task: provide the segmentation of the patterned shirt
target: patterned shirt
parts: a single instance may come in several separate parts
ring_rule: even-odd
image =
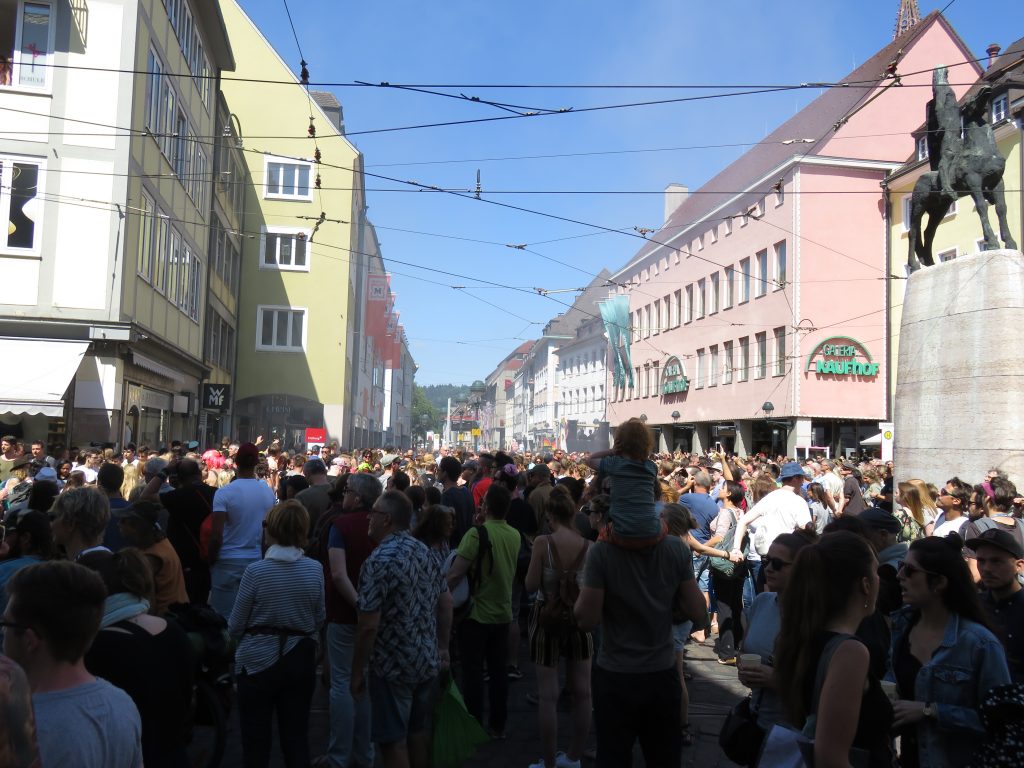
[[[432,556],[428,547],[405,531],[400,531],[386,537],[368,557],[361,570],[357,607],[361,613],[380,612],[380,621],[371,661],[371,669],[376,675],[389,681],[410,684],[424,682],[439,672],[436,614],[439,596],[447,587],[442,568],[437,558]]]

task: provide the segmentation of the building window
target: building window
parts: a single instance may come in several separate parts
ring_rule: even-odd
[[[177,302],[178,273],[181,244],[180,234],[172,227],[169,231],[167,258],[165,262],[164,292],[169,301],[173,304]]]
[[[787,250],[786,241],[780,241],[774,245],[774,263],[775,289],[778,290],[784,289],[787,279]]]
[[[710,239],[710,243],[713,244],[717,242],[718,238],[718,229],[717,224],[709,230]]]
[[[305,349],[306,309],[276,306],[258,306],[257,311],[257,351],[301,351]]]
[[[206,362],[227,371],[233,371],[234,365],[235,330],[216,310],[211,308],[207,313],[206,351],[205,356]]]
[[[643,309],[643,338],[649,338],[651,334],[651,305],[647,304]]]
[[[170,24],[175,33],[185,61],[193,77],[195,85],[205,105],[209,110],[211,90],[209,62],[204,52],[198,25],[194,21],[187,0],[164,0]]]
[[[902,222],[903,230],[908,232],[912,216],[912,209],[911,211],[912,200],[911,195],[906,195],[901,199]],[[950,205],[943,219],[949,218],[957,215],[958,211],[958,199]]]
[[[152,134],[160,132],[162,111],[161,106],[161,91],[163,80],[163,63],[152,47],[149,51],[147,62],[146,105],[145,125]]]
[[[153,252],[154,242],[154,217],[155,205],[153,200],[146,192],[142,192],[140,200],[139,235],[139,245],[137,267],[138,274],[148,282],[152,280]]]
[[[991,104],[992,116],[991,121],[993,125],[1007,118],[1008,114],[1008,93],[1005,93],[993,99]]]
[[[44,207],[45,165],[41,160],[0,155],[0,220],[5,224],[0,230],[0,251],[20,255],[39,255],[41,251],[41,241]]]
[[[653,303],[653,320],[652,335],[658,335],[662,329],[661,316],[661,301],[656,299]]]
[[[673,297],[671,324],[673,328],[680,325],[682,317],[682,291],[681,289],[674,292]]]
[[[723,300],[723,309],[729,309],[733,306],[735,285],[735,272],[734,267],[730,266],[725,268],[725,288]]]
[[[705,359],[706,355],[704,349],[698,349],[696,355],[697,355],[696,376],[696,388],[700,389],[704,387],[705,375]]]
[[[264,194],[265,199],[276,199],[306,201],[312,201],[312,195],[310,184],[311,165],[307,163],[300,163],[281,160],[274,160],[267,158],[266,163],[266,184]]]
[[[719,272],[716,272],[711,275],[710,282],[710,313],[714,314],[719,311],[720,293],[720,276]]]
[[[688,323],[692,322],[694,310],[693,297],[693,285],[691,284],[685,287],[685,300],[686,304],[685,309],[685,322]]]
[[[733,341],[726,341],[723,345],[723,384],[731,384],[733,379]]]
[[[696,311],[698,320],[704,317],[706,313],[706,282],[704,278],[697,280],[697,306]]]
[[[667,330],[673,327],[671,316],[671,295],[666,295],[662,301],[662,321],[661,323],[663,330]]]
[[[918,138],[916,144],[916,160],[921,161],[927,159],[929,156],[929,152],[927,140],[927,135]]]
[[[943,251],[937,254],[937,257],[940,262],[946,262],[954,260],[957,256],[957,249],[955,246],[954,248]]]
[[[784,185],[783,180],[779,179],[778,187],[775,190],[775,207],[780,207],[784,204],[785,198],[785,189]]]
[[[709,387],[714,387],[718,385],[719,369],[719,349],[717,345],[711,345],[709,348]]]
[[[14,87],[45,91],[50,85],[49,73],[52,67],[55,28],[53,6],[48,2],[15,2],[8,0],[0,4],[0,57],[4,62],[4,66],[0,66],[0,87]]]
[[[767,250],[762,250],[756,254],[757,279],[756,284],[757,291],[755,296],[760,297],[765,295],[767,291],[768,279],[768,257]]]
[[[739,339],[739,362],[738,381],[743,382],[747,381],[749,377],[750,351],[749,346],[749,337],[743,337]]]
[[[786,372],[786,332],[785,327],[780,327],[773,330],[775,346],[775,355],[774,376],[784,376]]]
[[[724,219],[724,223],[725,235],[728,236],[732,234],[733,230],[733,220],[731,216]]]
[[[273,228],[266,231],[262,239],[260,269],[277,269],[287,271],[309,271],[308,244],[309,230],[289,228]]]
[[[755,333],[756,353],[757,357],[756,360],[755,379],[762,379],[766,377],[767,367],[767,339],[766,332]]]
[[[741,259],[740,266],[740,270],[741,274],[739,302],[741,304],[750,300],[751,267],[750,258]]]

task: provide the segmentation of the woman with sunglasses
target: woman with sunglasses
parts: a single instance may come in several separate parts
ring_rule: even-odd
[[[894,727],[901,736],[900,764],[904,768],[951,768],[968,764],[984,730],[978,709],[991,688],[1011,682],[1003,647],[990,630],[973,581],[962,556],[963,540],[955,533],[945,538],[931,537],[913,542],[897,573],[905,606],[893,615],[889,679],[897,684],[898,698],[894,704],[895,718]]]
[[[767,733],[774,724],[787,722],[779,695],[777,682],[774,672],[774,649],[780,626],[779,603],[789,583],[792,564],[800,550],[816,541],[816,535],[803,530],[777,536],[761,561],[766,581],[765,591],[755,597],[745,616],[746,627],[740,649],[738,672],[740,682],[752,690],[748,706],[751,717],[763,733]],[[757,655],[761,660],[756,663],[744,662],[744,656]],[[755,757],[758,751],[759,744],[753,744],[749,747]]]

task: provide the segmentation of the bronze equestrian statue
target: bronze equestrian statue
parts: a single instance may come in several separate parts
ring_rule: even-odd
[[[984,250],[998,249],[1000,244],[988,220],[988,204],[995,205],[1003,245],[1009,249],[1017,249],[1008,227],[1002,177],[1006,161],[999,153],[989,121],[990,86],[986,84],[960,108],[949,84],[945,66],[935,69],[933,77],[933,99],[926,106],[930,170],[920,177],[913,190],[910,209],[908,266],[911,272],[933,264],[932,247],[934,236],[940,222],[960,196],[970,195],[976,206],[985,238]],[[925,212],[929,216],[927,225],[922,232],[921,226]],[[961,118],[964,135],[961,139]]]

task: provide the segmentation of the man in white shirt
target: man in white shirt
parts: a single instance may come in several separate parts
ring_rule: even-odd
[[[837,509],[843,509],[843,481],[833,470],[833,462],[827,459],[821,462],[821,472],[820,476],[816,477],[815,481],[821,484],[825,490],[829,493]]]
[[[764,497],[739,519],[734,539],[735,544],[730,557],[736,562],[742,562],[743,554],[739,548],[749,525],[757,521],[757,530],[752,544],[759,555],[765,555],[775,538],[784,533],[792,533],[795,529],[802,528],[813,530],[814,524],[808,505],[800,494],[800,490],[805,478],[802,467],[796,461],[783,464],[778,480],[782,486]]]
[[[243,573],[248,565],[260,559],[264,519],[276,500],[273,492],[266,483],[255,477],[256,467],[259,461],[259,451],[253,443],[246,443],[239,447],[235,457],[237,475],[235,480],[218,490],[214,496],[212,528],[208,549],[211,566],[211,583],[210,606],[225,619],[230,617]]]
[[[940,510],[934,525],[932,536],[944,537],[954,532],[961,533],[964,526],[968,521],[967,512],[972,488],[956,476],[946,482],[936,502]]]

